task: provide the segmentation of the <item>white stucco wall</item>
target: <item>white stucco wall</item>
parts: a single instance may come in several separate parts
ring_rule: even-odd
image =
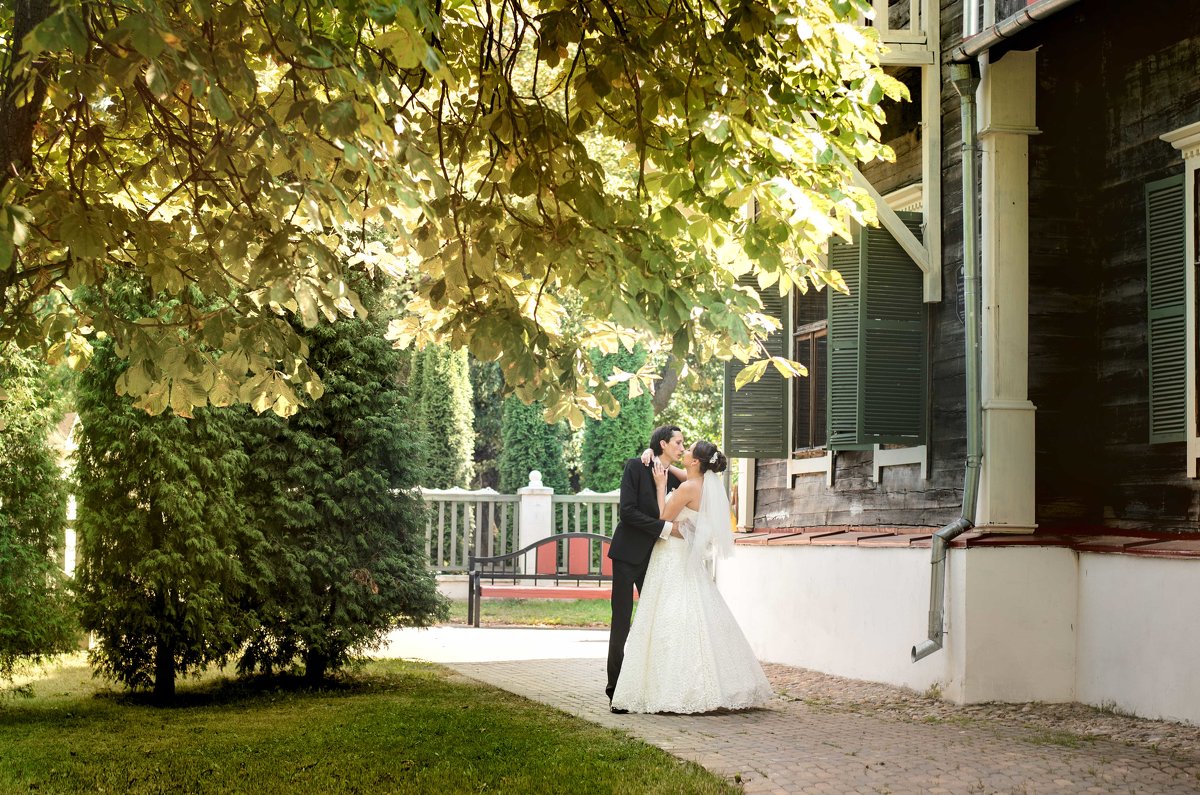
[[[1113,706],[1147,717],[1200,723],[1200,628],[1196,611],[1200,601],[1200,561],[1089,553],[1080,554],[1080,630],[1078,640],[1078,700],[1097,706]]]
[[[820,546],[761,546],[739,545],[733,558],[720,561],[717,583],[759,658],[848,677],[891,683],[921,690],[946,682],[946,656],[942,653],[913,664],[910,660],[911,647],[926,637],[930,550]]]
[[[1110,705],[1142,716],[1200,723],[1200,633],[1196,629],[1195,606],[1200,603],[1200,561],[1075,552],[1065,548],[1024,546],[949,550],[944,648],[914,665],[909,650],[926,636],[930,570],[928,549],[739,545],[733,559],[721,561],[717,583],[760,659],[850,677],[908,687],[922,692],[935,685],[945,697],[960,703],[991,701],[1079,701],[1097,706]]]
[[[995,701],[1071,701],[1075,699],[1075,674],[1077,595],[1077,554],[1071,549],[1039,547],[1004,547],[951,551],[947,592],[949,597],[946,645],[953,666],[944,694],[959,703]]]

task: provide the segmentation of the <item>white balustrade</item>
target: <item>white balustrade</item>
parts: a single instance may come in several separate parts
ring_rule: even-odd
[[[442,573],[466,572],[469,555],[498,555],[513,552],[550,535],[568,532],[588,532],[611,536],[618,520],[619,492],[600,493],[584,490],[577,494],[557,495],[542,483],[541,474],[535,470],[530,473],[529,485],[519,490],[517,494],[501,494],[492,489],[466,490],[461,488],[420,490],[427,509],[425,548],[431,568]]]

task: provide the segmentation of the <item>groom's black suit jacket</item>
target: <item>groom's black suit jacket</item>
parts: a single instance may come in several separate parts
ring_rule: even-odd
[[[620,489],[619,506],[619,520],[614,530],[608,554],[610,558],[640,565],[648,560],[655,543],[660,537],[665,522],[658,518],[659,511],[652,467],[643,464],[639,457],[626,460]],[[678,487],[681,481],[668,469],[667,493]]]

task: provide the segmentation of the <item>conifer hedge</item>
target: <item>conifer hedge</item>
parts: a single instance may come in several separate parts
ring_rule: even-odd
[[[512,493],[528,484],[528,476],[531,469],[541,472],[543,485],[554,489],[556,494],[569,493],[571,489],[564,457],[564,449],[569,431],[564,423],[549,424],[545,421],[543,406],[537,402],[527,405],[518,398],[511,396],[504,400],[502,427],[502,447],[499,462],[499,492]]]
[[[628,398],[628,384],[618,384],[613,390],[621,405],[620,413],[615,417],[605,417],[598,421],[590,419],[586,422],[583,446],[583,462],[582,485],[595,491],[606,492],[619,488],[625,461],[629,458],[640,454],[647,446],[654,426],[653,408],[650,394],[643,393],[634,398]],[[611,375],[615,366],[626,372],[636,371],[646,359],[646,353],[640,347],[631,352],[622,348],[617,353],[605,355],[592,354],[598,374],[604,377]]]
[[[77,634],[77,625],[67,583],[60,564],[66,519],[67,488],[47,439],[57,418],[55,389],[48,383],[47,367],[11,345],[0,345],[0,389],[4,394],[0,404],[0,680],[9,679],[20,662],[35,662],[70,648]]]
[[[255,525],[268,543],[261,580],[251,604],[258,617],[238,666],[241,671],[303,670],[306,679],[317,683],[400,625],[424,625],[446,614],[424,554],[424,512],[415,489],[423,479],[418,435],[412,432],[410,401],[402,394],[395,377],[403,356],[383,338],[387,323],[372,300],[376,291],[367,283],[357,286],[371,314],[318,326],[309,331],[310,362],[326,387],[322,397],[286,421],[268,412],[253,419],[247,441],[251,465],[244,494]],[[424,360],[427,374],[433,372],[429,357]]]
[[[427,346],[414,357],[409,384],[409,394],[415,396],[409,428],[415,431],[420,441],[417,451],[425,471],[424,486],[431,488],[468,487],[472,479],[474,452],[473,410],[468,360],[466,350],[453,350],[448,346],[432,344]]]

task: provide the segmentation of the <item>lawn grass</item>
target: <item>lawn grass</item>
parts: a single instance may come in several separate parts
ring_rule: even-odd
[[[83,659],[79,657],[27,685],[31,697],[6,696],[0,703],[0,792],[257,793],[450,793],[483,792],[528,793],[730,793],[739,789],[700,768],[623,735],[494,688],[463,680],[440,666],[396,660],[373,661],[324,691],[303,690],[283,679],[234,681],[215,674],[181,685],[178,707],[158,708],[94,682]]]
[[[563,626],[597,628],[606,628],[610,625],[611,615],[610,602],[606,599],[483,599],[480,624],[492,625]],[[465,624],[467,619],[467,600],[452,601],[450,619],[452,623]]]

